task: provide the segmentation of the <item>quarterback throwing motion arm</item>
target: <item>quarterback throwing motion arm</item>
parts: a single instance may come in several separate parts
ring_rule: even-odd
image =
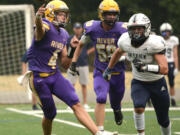
[[[35,40],[38,41],[42,40],[47,32],[49,31],[49,26],[42,20],[42,16],[45,14],[48,18],[49,17],[48,15],[50,11],[49,10],[47,7],[46,8],[44,3],[38,10],[36,14],[35,23],[36,27],[35,28]],[[61,53],[61,62],[62,66],[66,69],[70,66],[73,55],[75,51],[75,49],[79,42],[79,40],[74,36],[71,41],[70,44],[68,51],[66,46],[64,47]],[[64,12],[60,12],[59,14],[58,10],[54,12],[58,12],[54,16],[55,19],[52,22],[54,25],[58,30],[58,32],[60,32],[58,28],[60,25],[60,27],[64,27],[67,22],[68,19],[65,18],[69,18],[69,11],[67,9],[63,9]],[[50,20],[52,18],[51,16]],[[59,18],[61,17],[62,19]],[[54,44],[55,46],[55,41]],[[53,54],[55,55],[57,54]],[[57,56],[53,56],[55,57]]]

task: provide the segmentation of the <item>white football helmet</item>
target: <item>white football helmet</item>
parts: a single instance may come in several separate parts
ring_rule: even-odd
[[[145,41],[149,36],[151,32],[151,23],[149,18],[145,15],[141,13],[136,13],[138,14],[135,14],[130,18],[127,26],[129,35],[131,39],[131,43],[134,47],[138,47],[144,43]],[[144,28],[144,32],[140,34],[140,33],[133,32],[135,31],[132,29],[139,26],[145,27]]]
[[[151,24],[150,20],[147,16],[142,13],[136,13],[138,14],[134,14],[129,20],[128,25],[127,24],[128,29],[135,26],[144,26],[145,27],[144,36],[147,37],[150,35],[151,29]]]
[[[170,31],[172,33],[173,30],[171,25],[170,24],[166,22],[167,23],[163,23],[160,27],[160,31],[161,33],[165,31]]]

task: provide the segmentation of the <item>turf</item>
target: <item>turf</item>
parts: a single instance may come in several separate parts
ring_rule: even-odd
[[[39,118],[32,116],[17,113],[6,110],[6,108],[14,108],[22,110],[31,110],[31,105],[26,104],[24,105],[0,105],[0,135],[38,135],[42,134],[41,122],[41,118]],[[105,129],[109,131],[117,131],[122,134],[136,134],[136,131],[134,127],[134,123],[132,115],[134,113],[130,112],[123,112],[124,116],[124,120],[122,125],[121,126],[117,126],[114,121],[114,117],[112,112],[106,112]],[[53,125],[53,130],[52,135],[90,135],[90,133],[86,129],[75,127],[69,125],[63,124],[65,123],[54,122]],[[160,129],[157,123],[156,117],[154,111],[146,111],[145,115],[146,123],[146,134],[149,135],[160,135]],[[172,124],[172,135],[176,132],[180,132],[180,111],[170,111],[170,118],[179,118],[179,120],[171,120]],[[58,119],[60,119],[77,123],[79,123],[73,114],[67,113],[58,113],[56,117]],[[67,107],[63,104],[58,104],[57,107],[59,109],[64,109]],[[127,103],[123,106],[126,107],[132,107],[132,103]],[[94,120],[94,115],[93,113],[89,113],[92,117]],[[91,105],[92,109],[95,105]],[[109,105],[106,106],[109,107]]]

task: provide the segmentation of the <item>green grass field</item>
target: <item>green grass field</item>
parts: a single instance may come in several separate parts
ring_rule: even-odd
[[[27,104],[23,105],[0,105],[0,135],[40,135],[42,134],[41,123],[41,119],[42,113],[34,113],[34,111],[31,111],[31,105]],[[76,127],[80,125],[73,114],[71,113],[58,113],[56,117],[56,121],[53,124],[53,130],[52,135],[90,135],[90,134],[87,130],[87,129],[80,127]],[[114,122],[114,117],[112,112],[106,112],[105,129],[105,130],[110,131],[118,131],[120,135],[135,135],[136,131],[134,127],[133,115],[132,111],[123,111],[124,116],[124,120],[122,125],[121,126],[117,126]],[[146,135],[160,135],[160,129],[157,123],[156,117],[154,111],[146,111],[145,115],[146,125]],[[170,115],[172,126],[172,134],[177,135],[175,134],[180,134],[180,108],[177,108],[177,110],[172,110],[170,111]],[[19,110],[24,113],[28,111],[29,115],[11,111],[7,110],[7,108],[13,108],[17,110]],[[57,109],[60,110],[65,110],[66,108],[67,107],[63,104],[57,104]],[[122,108],[132,108],[132,107],[131,103],[125,103]],[[70,125],[60,121],[60,120],[64,120],[66,122],[72,122],[76,124],[75,126]],[[91,115],[94,120],[94,114],[95,113],[91,112],[89,114]],[[91,107],[93,108],[94,106],[92,103]],[[109,108],[109,105],[107,105],[107,108]]]

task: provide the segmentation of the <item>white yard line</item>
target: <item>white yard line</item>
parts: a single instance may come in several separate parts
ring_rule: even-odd
[[[180,132],[174,132],[174,134],[180,135]]]
[[[22,110],[23,112],[29,114],[27,113],[34,114],[38,114],[41,113],[39,114],[44,113],[40,110],[35,110],[37,111],[29,110]],[[57,110],[57,113],[72,113],[74,112],[70,109],[71,110],[65,109],[61,110]],[[122,108],[122,111],[125,112],[130,112],[134,110],[133,108]],[[174,107],[169,109],[172,111],[180,110],[180,108]],[[105,111],[106,112],[112,112],[114,111],[110,108],[106,108]],[[154,108],[146,108],[146,111],[154,111]],[[90,112],[94,112],[94,109],[88,109],[85,111]],[[180,118],[176,118],[179,119],[180,119]]]
[[[180,118],[171,118],[171,120],[180,120]]]
[[[33,116],[41,118],[43,118],[43,115],[37,114],[35,113],[42,113],[42,111],[25,111],[13,108],[5,108],[9,111],[10,111],[22,114]],[[54,121],[65,124],[80,128],[86,128],[80,124],[77,123],[64,120],[56,119],[55,117]],[[62,110],[62,113],[68,113],[66,112],[72,113],[72,110]],[[137,135],[135,134],[117,134],[120,135]],[[108,131],[104,131],[104,132],[111,133],[113,132]],[[94,109],[90,109],[90,111],[94,112]],[[109,111],[113,109],[108,109],[105,111],[109,110]],[[61,113],[59,109],[58,112],[60,112]]]
[[[43,118],[43,115],[41,115],[29,112],[20,110],[13,108],[7,108],[7,110],[12,111],[17,113],[26,114],[24,115],[29,115],[41,118]],[[61,123],[62,123],[76,127],[82,128],[86,128],[85,127],[79,124],[72,122],[58,119],[55,118],[54,121]]]

